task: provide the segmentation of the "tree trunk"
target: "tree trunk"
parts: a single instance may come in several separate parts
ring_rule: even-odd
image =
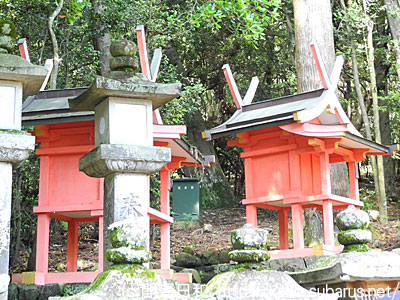
[[[393,41],[393,51],[396,59],[396,63],[397,67],[396,69],[399,81],[400,81],[400,18],[399,14],[400,12],[398,0],[384,0],[386,12]],[[395,185],[395,161],[390,157],[384,157],[385,181],[386,190],[389,195],[389,197],[396,196]],[[383,143],[391,144],[390,131],[387,126],[386,128],[387,122],[381,119],[381,126],[383,135],[382,138]],[[388,114],[387,110],[385,115],[381,113],[381,117],[388,118]]]
[[[344,0],[340,0],[341,5],[346,19],[346,31],[347,31],[351,46],[352,62],[353,71],[354,77],[354,83],[358,101],[360,108],[365,130],[366,135],[368,139],[372,140],[371,130],[371,126],[368,117],[368,115],[362,92],[359,76],[358,62],[357,61],[356,52],[354,42],[351,36],[351,30],[349,24],[347,23],[348,17],[346,8]],[[370,156],[372,166],[373,170],[374,184],[376,193],[379,193],[379,187],[376,160],[376,156]]]
[[[293,0],[294,10],[295,54],[298,92],[304,92],[317,89],[322,87],[321,81],[310,49],[310,42],[314,41],[318,44],[328,75],[332,71],[335,59],[332,16],[330,0]],[[310,244],[316,241],[320,243],[322,240],[322,223],[319,216],[317,219],[315,211],[305,209],[305,237],[306,243]],[[331,169],[332,193],[344,196],[348,196],[348,182],[344,180],[347,178],[347,168],[344,162],[339,164],[332,164]]]
[[[399,15],[400,11],[399,7],[398,0],[384,0],[385,5],[386,7],[386,11],[390,29],[393,41],[393,51],[395,55],[397,67],[396,69],[399,80],[400,82],[400,44],[399,46],[400,40],[400,19]]]
[[[384,156],[383,158],[385,185],[386,196],[390,198],[396,196],[395,183],[395,160],[390,156]],[[383,144],[391,144],[391,137],[390,120],[389,116],[390,112],[390,109],[385,101],[379,101],[379,105],[387,108],[383,111],[379,111],[380,120],[381,138]]]
[[[92,4],[94,9],[94,30],[95,34],[93,40],[95,50],[99,51],[99,72],[98,70],[99,75],[104,76],[108,75],[110,69],[109,64],[110,54],[110,50],[111,38],[109,33],[107,32],[103,22],[100,17],[106,8],[101,0],[92,0]]]
[[[335,57],[333,33],[332,14],[329,0],[293,0],[294,10],[295,44],[295,55],[298,93],[314,90],[322,87],[321,81],[310,48],[310,42],[315,40],[318,45],[329,76],[334,64]]]
[[[48,29],[52,43],[53,47],[53,67],[52,72],[50,78],[50,89],[56,89],[57,87],[57,79],[59,68],[59,67],[61,60],[59,54],[59,49],[58,42],[55,35],[53,28],[54,21],[55,19],[58,15],[63,7],[64,3],[64,0],[59,0],[56,8],[50,16],[49,15],[48,22]]]
[[[220,165],[214,149],[213,143],[204,140],[199,133],[205,129],[206,127],[205,123],[200,114],[196,113],[190,120],[187,120],[187,135],[189,139],[203,154],[212,155],[216,156],[216,161],[209,167],[200,168],[184,167],[184,170],[190,174],[190,176],[195,176],[200,178],[201,184],[203,204],[208,204],[208,206],[217,207],[234,207],[238,202],[234,195],[232,190]]]
[[[368,33],[367,37],[368,57],[368,64],[370,75],[370,85],[372,97],[373,105],[374,126],[375,138],[377,143],[382,143],[380,128],[380,120],[378,104],[378,100],[376,80],[376,76],[374,62],[374,57],[373,34],[373,23],[366,11],[365,13],[367,20],[367,25]],[[387,203],[385,187],[384,171],[383,160],[382,156],[378,155],[377,158],[377,165],[379,189],[379,200],[378,200],[380,216],[380,221],[383,223],[387,223]]]

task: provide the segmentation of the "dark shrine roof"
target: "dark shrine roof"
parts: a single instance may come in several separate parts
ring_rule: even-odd
[[[295,122],[294,117],[294,113],[314,106],[319,102],[324,89],[320,89],[314,91],[267,100],[246,105],[236,111],[228,121],[218,126],[204,132],[206,138],[211,140],[220,137],[242,132]]]
[[[48,90],[39,92],[39,94],[28,97],[22,105],[22,124],[25,125],[53,124],[58,123],[72,122],[94,120],[94,111],[72,111],[69,107],[68,99],[74,98],[80,95],[88,89],[86,86],[81,88],[77,88],[58,90]]]
[[[229,120],[222,124],[213,128],[203,132],[203,136],[206,140],[210,140],[239,133],[270,127],[278,126],[282,129],[297,134],[311,137],[332,138],[343,138],[341,145],[347,148],[371,148],[371,153],[392,154],[399,149],[398,145],[384,145],[364,138],[352,124],[341,106],[333,89],[321,89],[294,95],[282,97],[244,105],[235,112]],[[320,124],[313,124],[310,121],[318,118]],[[306,128],[304,125],[311,124]]]
[[[85,86],[80,88],[76,88],[57,90],[48,90],[39,92],[39,94],[28,97],[24,102],[22,106],[22,124],[26,126],[46,124],[53,124],[94,120],[94,111],[75,111],[70,109],[68,100],[79,96],[89,89]],[[206,166],[215,161],[212,155],[204,155],[196,148],[188,144],[184,140],[178,139],[166,139],[170,144],[171,150],[187,158],[187,163],[196,163]]]

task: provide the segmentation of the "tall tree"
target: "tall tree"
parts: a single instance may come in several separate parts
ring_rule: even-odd
[[[393,51],[395,55],[397,65],[396,67],[397,75],[400,81],[400,44],[399,46],[400,40],[400,12],[398,0],[384,0],[387,16],[392,37],[393,41]]]
[[[375,64],[375,58],[373,40],[373,32],[374,24],[368,13],[368,7],[365,0],[363,0],[363,6],[364,8],[368,34],[367,33],[368,67],[370,75],[370,87],[373,105],[374,127],[375,138],[376,142],[381,143],[382,141],[381,136],[380,123],[380,119],[378,101],[378,96],[376,79]],[[387,223],[387,203],[385,185],[383,158],[382,156],[377,156],[377,162],[378,186],[379,190],[378,194],[379,198],[378,203],[379,207],[380,219],[382,223]]]
[[[111,38],[110,34],[106,29],[106,25],[101,16],[107,8],[104,3],[100,0],[91,0],[93,8],[93,21],[94,19],[93,26],[94,26],[93,31],[93,40],[95,49],[99,52],[99,69],[98,73],[103,76],[107,75],[109,71],[109,64],[110,52]]]
[[[53,47],[53,67],[51,75],[49,85],[50,83],[50,89],[56,89],[57,85],[57,78],[59,70],[59,66],[61,61],[59,51],[59,47],[58,43],[57,38],[54,32],[53,26],[55,19],[59,14],[62,9],[64,4],[64,0],[58,0],[60,1],[56,2],[57,5],[55,9],[50,15],[48,18],[48,29]]]
[[[294,14],[295,46],[295,56],[298,92],[304,92],[317,89],[322,87],[321,81],[310,50],[310,42],[314,41],[318,44],[328,75],[332,71],[335,60],[335,55],[331,4],[329,0],[293,0]],[[322,233],[322,224],[320,214],[314,209],[305,209],[305,240],[308,244],[314,241],[321,241]],[[332,192],[342,196],[347,196],[348,191],[347,168],[344,163],[331,164]]]
[[[359,103],[362,118],[364,125],[366,136],[368,139],[372,140],[371,127],[369,120],[368,115],[367,109],[365,103],[359,76],[359,69],[357,59],[356,48],[355,43],[351,34],[352,32],[349,23],[349,19],[346,6],[344,0],[340,0],[341,7],[342,7],[345,18],[346,23],[345,25],[347,33],[348,40],[350,40],[352,66],[354,78],[354,86],[356,91],[358,103]],[[373,171],[375,190],[379,193],[379,188],[378,175],[376,171],[377,170],[376,163],[376,156],[370,156],[371,162],[374,172]]]

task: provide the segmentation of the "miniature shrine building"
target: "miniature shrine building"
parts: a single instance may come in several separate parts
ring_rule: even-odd
[[[40,177],[38,206],[33,209],[38,215],[35,284],[41,284],[67,282],[91,282],[103,268],[103,178],[97,178],[89,177],[79,170],[79,158],[95,147],[94,126],[94,112],[88,111],[73,111],[69,109],[68,99],[74,98],[82,94],[88,88],[76,88],[72,89],[42,91],[38,95],[29,97],[23,104],[23,125],[33,125],[35,129],[33,133],[36,137],[36,142],[41,146],[35,151],[40,158]],[[171,147],[171,162],[165,165],[160,171],[160,211],[148,207],[149,223],[160,224],[161,252],[161,272],[170,275],[170,223],[174,222],[170,214],[170,172],[184,165],[198,166],[207,165],[214,160],[209,156],[203,157],[198,150],[180,139],[181,135],[186,134],[186,127],[182,125],[163,125],[158,111],[153,111],[153,126],[154,146]],[[98,270],[94,272],[77,272],[78,230],[78,222],[99,222],[99,237]],[[48,273],[49,232],[50,218],[55,218],[68,222],[67,243],[67,272],[59,273]]]
[[[398,150],[398,145],[382,145],[364,138],[351,123],[341,106],[334,91],[336,86],[326,84],[324,88],[300,94],[253,103],[236,101],[241,96],[233,93],[238,109],[229,120],[221,125],[203,132],[204,139],[211,140],[226,136],[236,136],[236,139],[227,141],[229,146],[241,148],[245,166],[245,188],[246,198],[241,201],[246,207],[246,221],[257,227],[257,208],[277,210],[279,218],[279,250],[269,252],[272,259],[290,257],[300,257],[316,255],[317,248],[306,248],[304,244],[303,223],[303,209],[313,207],[322,211],[323,219],[323,254],[342,252],[342,246],[335,246],[333,210],[353,205],[359,208],[364,204],[359,200],[358,177],[358,163],[366,159],[366,155],[390,155]],[[330,163],[346,162],[348,167],[348,178],[350,186],[350,194],[345,197],[333,194],[331,188]],[[293,235],[293,249],[289,249],[288,211],[291,211]],[[226,75],[231,91],[234,80]]]

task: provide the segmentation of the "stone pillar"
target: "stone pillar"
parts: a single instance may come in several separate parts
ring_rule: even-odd
[[[35,138],[26,132],[21,131],[21,119],[22,97],[32,95],[38,92],[47,73],[46,68],[33,65],[20,57],[8,54],[13,45],[13,38],[12,33],[15,33],[15,29],[12,24],[5,22],[0,29],[0,69],[0,300],[7,300],[8,283],[10,279],[8,274],[9,262],[10,228],[12,189],[12,168],[18,166],[27,159],[35,144]]]
[[[136,231],[131,233],[132,237],[135,241],[137,249],[143,249],[149,252],[149,218],[148,214],[149,200],[150,195],[148,174],[156,172],[167,162],[171,159],[170,149],[159,147],[113,144],[101,144],[85,155],[80,160],[80,169],[84,171],[88,176],[97,177],[105,177],[104,186],[104,228],[103,233],[105,258],[110,256],[106,254],[113,248],[110,241],[110,225],[129,221],[129,228]],[[103,262],[105,271],[110,265],[109,261],[105,260]],[[140,264],[148,261],[145,258]]]
[[[90,110],[95,111],[95,148],[80,159],[80,170],[92,177],[105,177],[104,186],[104,258],[104,269],[107,270],[110,266],[109,262],[141,264],[146,263],[152,257],[149,253],[149,218],[148,213],[150,192],[149,185],[149,175],[160,170],[162,166],[171,160],[170,148],[153,147],[153,133],[152,110],[173,99],[179,94],[181,84],[159,84],[149,81],[143,74],[131,72],[137,69],[136,46],[128,41],[116,41],[111,46],[111,52],[113,56],[110,61],[111,71],[110,78],[98,77],[88,90],[77,98],[69,100],[71,108],[77,110]]]

